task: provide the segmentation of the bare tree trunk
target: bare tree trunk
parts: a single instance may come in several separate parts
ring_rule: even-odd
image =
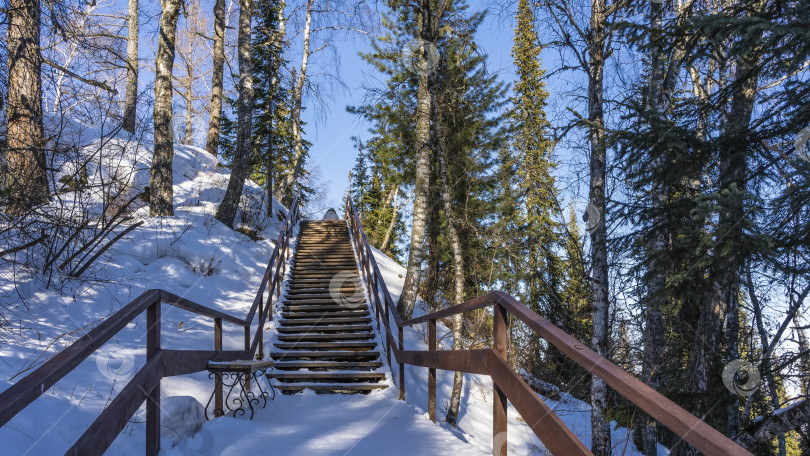
[[[249,171],[249,161],[251,153],[252,120],[253,102],[253,87],[250,49],[252,10],[252,0],[240,0],[240,9],[238,39],[238,55],[240,75],[237,140],[236,151],[232,164],[231,174],[225,196],[217,211],[216,218],[227,226],[232,227],[241,197],[244,183]]]
[[[154,150],[151,169],[150,184],[150,212],[152,216],[173,216],[173,184],[172,167],[174,151],[173,144],[172,117],[172,76],[175,53],[176,29],[179,12],[183,0],[162,0],[162,13],[160,23],[159,43],[156,58],[155,97],[153,116],[154,124]]]
[[[431,104],[431,97],[429,85],[429,75],[427,71],[420,71],[417,93],[416,130],[416,169],[411,237],[410,241],[408,266],[401,296],[397,304],[397,310],[403,319],[408,319],[412,317],[418,293],[421,277],[421,269],[424,252],[424,244],[428,204],[429,183],[431,171],[431,136],[430,132]],[[423,43],[430,43],[433,36],[429,0],[420,0],[420,36],[422,40],[419,52],[420,68],[427,69],[427,51]]]
[[[284,14],[284,3],[280,1],[277,5],[277,29],[274,34],[270,55],[271,59],[271,73],[273,76],[272,86],[273,95],[278,90],[279,82],[279,71],[281,64],[281,48],[286,32],[286,22]],[[276,115],[275,110],[276,108],[274,104],[268,104],[272,110],[270,117],[271,134],[268,135],[268,139],[267,176],[268,215],[272,215],[272,206],[274,193],[273,182],[274,175],[275,139],[272,133],[272,126]],[[280,201],[282,197],[275,198]]]
[[[134,133],[136,124],[136,114],[138,87],[138,78],[139,64],[138,60],[139,46],[138,36],[139,32],[139,13],[138,15],[139,4],[138,0],[128,0],[128,28],[127,51],[127,78],[123,122],[122,128],[129,133]]]
[[[9,4],[8,19],[8,104],[6,112],[8,125],[7,136],[8,151],[6,155],[7,169],[2,184],[4,189],[8,189],[9,213],[19,214],[36,205],[47,203],[49,193],[46,172],[46,160],[44,150],[43,129],[41,68],[42,62],[40,43],[40,3],[35,0],[11,0]]]
[[[187,77],[184,82],[184,88],[186,108],[185,113],[185,127],[183,143],[185,145],[192,145],[193,141],[193,87],[192,87],[194,79],[193,75],[194,69],[192,65],[187,65]]]
[[[603,100],[604,93],[603,76],[605,61],[606,31],[606,9],[605,0],[592,0],[591,7],[588,71],[589,75],[588,94],[589,120],[590,124],[589,139],[591,152],[590,161],[590,203],[596,210],[600,219],[588,222],[594,227],[591,232],[591,259],[593,296],[592,300],[593,316],[592,349],[602,356],[609,357],[609,318],[606,212],[606,149],[604,127]],[[608,405],[607,388],[605,382],[594,375],[590,387],[592,441],[591,450],[596,456],[609,456],[611,452],[610,427],[603,417]]]
[[[209,125],[206,143],[206,151],[210,154],[216,157],[218,153],[218,149],[220,133],[220,121],[222,113],[223,81],[224,64],[225,58],[224,54],[225,16],[225,0],[216,0],[214,7],[214,37],[213,54],[212,87]]]
[[[306,78],[309,58],[311,54],[311,23],[313,10],[314,0],[307,0],[305,25],[303,36],[304,41],[302,55],[301,66],[294,85],[292,93],[291,128],[295,145],[295,151],[292,168],[279,186],[278,192],[283,197],[289,190],[300,176],[304,158],[304,150],[301,129],[301,118],[303,88]]]
[[[386,251],[391,240],[392,235],[397,221],[397,217],[400,209],[405,206],[411,201],[411,197],[408,197],[406,201],[401,205],[397,205],[397,197],[395,196],[392,202],[392,217],[383,239],[380,245],[380,250],[384,252]],[[398,195],[400,187],[401,186],[397,185],[393,195]]]
[[[448,180],[448,164],[447,155],[444,145],[444,133],[441,125],[437,125],[438,139],[440,190],[443,207],[447,221],[447,231],[453,254],[454,272],[454,304],[458,305],[464,302],[464,259],[461,244],[457,230],[458,222],[454,212]],[[464,376],[463,372],[455,371],[449,409],[445,421],[452,426],[456,426],[460,407],[460,401]],[[453,350],[460,350],[464,348],[462,343],[463,329],[463,315],[459,313],[453,317]]]

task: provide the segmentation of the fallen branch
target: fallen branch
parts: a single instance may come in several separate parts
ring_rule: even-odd
[[[49,237],[45,234],[44,230],[41,230],[41,236],[34,240],[23,245],[16,247],[0,252],[0,258],[8,254],[15,253],[24,250],[37,244],[43,241]]]
[[[796,429],[802,425],[810,422],[810,402],[806,400],[802,400],[788,407],[776,411],[770,415],[764,418],[759,418],[744,431],[736,436],[733,440],[750,451],[752,451],[755,445],[762,442],[767,442],[780,435]]]
[[[115,95],[119,94],[117,90],[111,87],[106,83],[104,82],[86,78],[81,76],[58,64],[44,57],[42,62],[62,72],[71,77],[81,81],[85,83],[102,89]]]

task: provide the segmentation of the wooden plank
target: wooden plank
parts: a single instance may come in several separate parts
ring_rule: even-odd
[[[593,455],[588,449],[578,438],[531,388],[517,375],[500,355],[494,351],[490,351],[490,360],[488,364],[493,368],[491,375],[498,391],[503,395],[504,405],[506,396],[510,398],[513,405],[547,448],[551,454],[568,455]],[[494,425],[495,441],[504,445],[494,454],[505,455],[505,449],[506,437],[499,432],[506,432],[506,426],[499,427]]]
[[[160,297],[160,292],[156,290],[148,290],[94,328],[78,340],[52,357],[41,366],[7,389],[0,394],[0,426],[4,425],[13,417],[93,353],[139,315],[151,304],[157,301]]]
[[[245,326],[245,320],[236,317],[201,305],[170,292],[164,290],[160,290],[160,298],[162,302],[197,314],[207,316],[213,318],[220,318],[224,321],[241,326]]]
[[[243,350],[212,351],[196,350],[167,350],[161,350],[164,354],[165,364],[164,376],[168,377],[188,374],[207,370],[209,361],[226,362],[249,359],[251,355],[249,351]]]
[[[92,455],[102,455],[115,439],[141,405],[147,398],[149,392],[155,390],[163,376],[164,360],[162,351],[158,351],[155,355],[127,384],[116,396],[66,454],[79,456]]]

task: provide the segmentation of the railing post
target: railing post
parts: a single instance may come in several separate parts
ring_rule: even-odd
[[[262,320],[264,308],[263,307],[263,300],[264,302],[263,294],[260,294],[259,299],[257,318],[258,346],[258,350],[257,359],[261,360],[264,356],[263,347],[263,327]]]
[[[436,422],[436,368],[429,368],[428,373],[428,410],[429,416],[432,422]],[[435,352],[437,348],[436,323],[436,319],[431,319],[428,326],[429,328],[429,351]]]
[[[398,361],[399,369],[399,387],[400,391],[399,395],[399,399],[405,401],[405,370],[404,363]],[[403,335],[403,328],[398,326],[398,349],[400,352],[404,350]]]
[[[274,266],[270,266],[270,277],[268,278],[267,293],[267,303],[268,321],[273,321],[273,296],[274,282],[276,274],[275,273]]]
[[[245,351],[249,351],[251,347],[250,334],[250,324],[246,324],[244,327],[244,339]],[[245,374],[245,391],[247,392],[251,391],[250,380],[250,373]]]
[[[214,416],[216,417],[221,416],[224,409],[223,404],[223,396],[222,373],[216,373],[215,378],[216,386],[215,391]],[[222,318],[214,318],[214,351],[222,351]]]
[[[493,454],[496,456],[507,456],[507,400],[506,396],[493,380]],[[506,325],[507,311],[503,306],[497,304],[493,306],[494,327],[493,336],[493,350],[503,358],[507,360],[507,329]]]
[[[154,389],[148,393],[146,404],[146,454],[149,456],[157,456],[160,448],[160,383],[158,382]],[[160,338],[161,300],[159,296],[147,309],[147,323],[146,354],[147,362],[155,356],[160,348]]]

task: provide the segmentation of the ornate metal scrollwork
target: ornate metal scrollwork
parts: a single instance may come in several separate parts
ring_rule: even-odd
[[[213,417],[222,416],[232,412],[234,417],[244,416],[250,410],[249,420],[253,418],[255,410],[253,406],[262,403],[261,407],[266,408],[268,397],[273,400],[276,394],[273,386],[270,382],[270,392],[264,390],[259,378],[265,376],[265,368],[251,371],[209,371],[209,378],[215,381],[214,391],[207,402],[205,409],[206,419],[211,419],[208,414],[210,405],[215,398],[220,385],[227,391],[223,400],[223,408],[213,407]],[[253,385],[258,389],[258,393],[248,388]]]

